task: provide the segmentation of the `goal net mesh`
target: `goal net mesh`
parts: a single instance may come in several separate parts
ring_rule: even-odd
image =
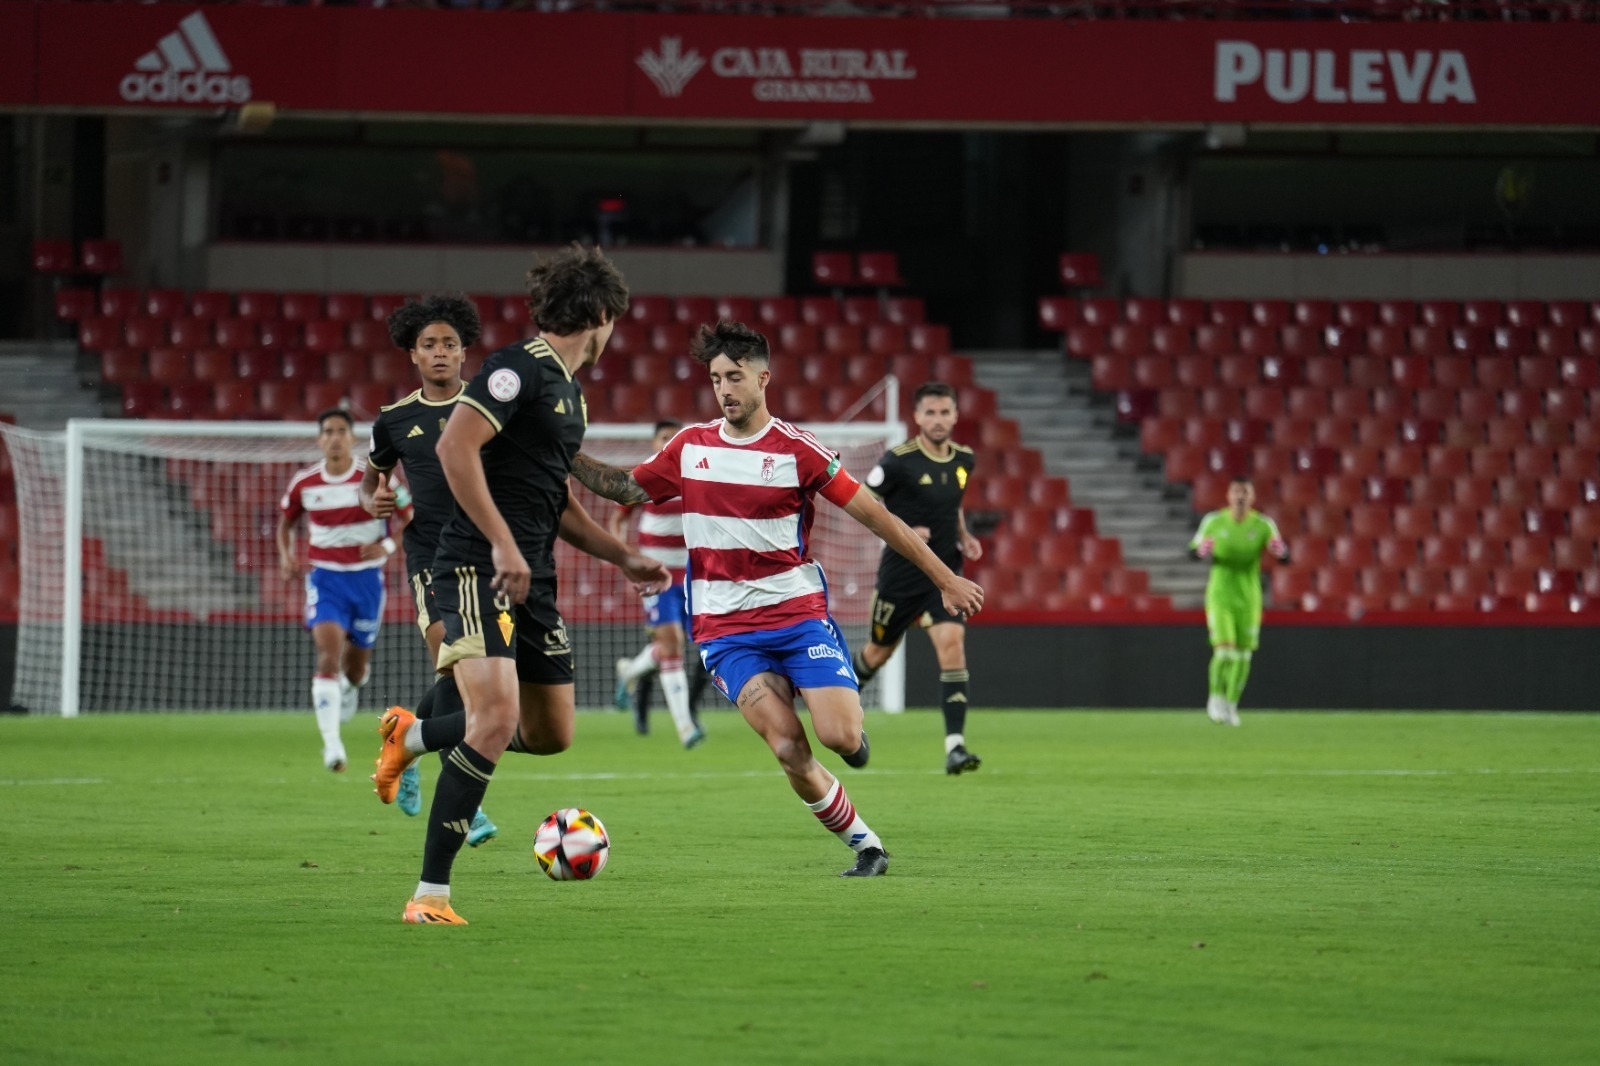
[[[157,424],[129,420],[81,423],[81,479],[70,478],[67,436],[1,426],[14,468],[20,530],[17,663],[11,701],[35,713],[58,713],[68,704],[83,712],[197,710],[296,710],[308,707],[314,648],[303,627],[304,583],[281,577],[274,540],[279,500],[293,473],[318,459],[314,427],[303,424]],[[610,706],[616,658],[634,655],[647,640],[642,605],[617,570],[562,543],[556,549],[562,612],[574,641],[579,707]],[[395,554],[384,569],[389,596],[362,708],[415,704],[433,677],[406,580],[403,552]],[[828,575],[835,616],[854,646],[865,637],[880,542],[837,508],[821,504],[814,534],[814,552]],[[809,426],[842,456],[847,468],[863,476],[891,441],[882,424]],[[627,467],[647,457],[650,425],[591,426],[584,450],[605,461]],[[69,609],[68,496],[79,485],[82,543],[77,611]],[[577,487],[578,499],[602,524],[614,505]],[[77,641],[76,700],[64,699],[73,681],[64,650]],[[862,695],[868,707],[876,704],[876,681]],[[307,540],[303,527],[296,538],[303,564]],[[709,689],[701,704],[712,708],[720,697]]]

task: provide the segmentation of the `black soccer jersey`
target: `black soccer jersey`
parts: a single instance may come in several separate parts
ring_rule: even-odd
[[[461,394],[442,401],[427,400],[420,389],[393,404],[383,407],[373,424],[368,466],[385,473],[402,463],[413,501],[414,517],[404,530],[407,569],[412,575],[431,568],[441,532],[454,511],[454,501],[436,455],[436,444]]]
[[[889,511],[911,527],[924,526],[930,530],[929,546],[945,565],[960,574],[962,559],[959,548],[959,514],[963,496],[976,462],[971,449],[951,441],[951,453],[940,459],[923,450],[918,437],[888,450],[867,478],[866,485],[880,497]],[[886,546],[880,562],[879,583],[912,575],[923,576],[917,566]]]
[[[506,347],[490,355],[477,375],[467,385],[458,402],[473,408],[490,422],[497,434],[482,448],[482,463],[491,497],[511,531],[534,576],[554,574],[553,544],[568,495],[567,480],[586,431],[587,409],[580,387],[556,352],[541,338]],[[440,536],[435,567],[471,565],[486,571],[491,567],[491,544],[458,506]]]

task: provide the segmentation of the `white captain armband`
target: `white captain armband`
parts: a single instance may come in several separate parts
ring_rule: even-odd
[[[380,546],[385,550],[386,555],[391,556],[399,549],[393,537],[386,537],[380,542]]]

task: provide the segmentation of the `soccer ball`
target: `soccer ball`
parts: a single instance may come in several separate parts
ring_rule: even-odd
[[[535,841],[535,856],[543,872],[554,881],[589,880],[598,875],[605,866],[609,855],[609,838],[603,825],[595,815],[580,808],[566,808],[551,813],[537,831]]]

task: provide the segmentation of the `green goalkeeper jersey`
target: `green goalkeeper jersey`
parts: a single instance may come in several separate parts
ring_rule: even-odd
[[[1191,550],[1197,550],[1202,541],[1209,539],[1213,542],[1212,563],[1206,593],[1207,603],[1259,609],[1262,598],[1260,571],[1261,558],[1271,544],[1279,544],[1277,550],[1282,551],[1280,533],[1273,520],[1251,509],[1241,521],[1235,521],[1229,508],[1206,514],[1190,544]]]

